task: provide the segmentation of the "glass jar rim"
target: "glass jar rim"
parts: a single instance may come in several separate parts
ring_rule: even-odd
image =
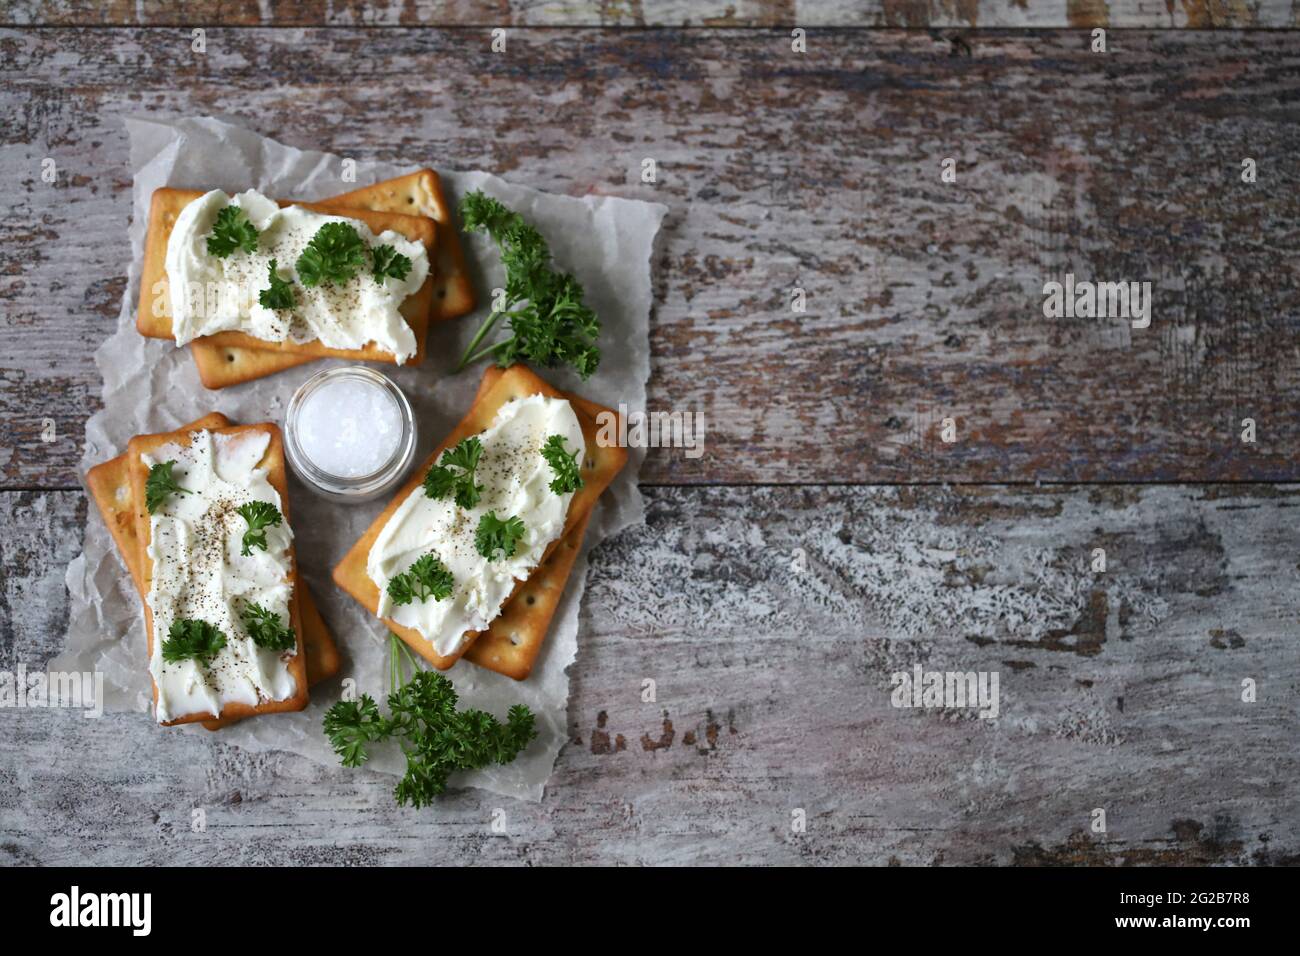
[[[306,380],[294,393],[286,410],[284,434],[287,454],[293,468],[304,481],[322,492],[334,497],[357,500],[376,496],[394,483],[405,470],[413,456],[415,444],[415,426],[413,413],[409,401],[401,389],[386,376],[365,366],[353,365],[324,369]],[[349,478],[332,474],[316,465],[301,446],[298,434],[298,419],[307,400],[325,384],[342,379],[354,379],[378,387],[393,400],[402,421],[402,432],[392,454],[384,464],[368,474]]]

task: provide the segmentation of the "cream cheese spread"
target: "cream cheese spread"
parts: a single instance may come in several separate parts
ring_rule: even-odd
[[[483,487],[480,501],[472,510],[459,508],[452,497],[432,500],[419,485],[403,501],[384,526],[368,554],[367,573],[380,591],[378,616],[417,630],[442,657],[458,650],[467,632],[483,631],[498,614],[519,580],[525,580],[539,563],[548,545],[562,534],[573,493],[557,494],[548,487],[554,476],[540,449],[551,435],[562,435],[567,452],[578,450],[581,463],[586,449],[580,424],[568,400],[533,395],[502,405],[489,428],[477,436],[483,447],[475,478]],[[395,605],[385,590],[390,580],[432,551],[451,572],[455,583],[450,597]],[[475,535],[481,517],[491,511],[499,518],[518,516],[526,529],[512,556],[489,561],[476,550]]]
[[[246,631],[239,612],[252,602],[279,616],[285,626],[290,626],[290,604],[293,594],[289,548],[293,535],[286,522],[266,528],[267,550],[252,548],[249,556],[240,554],[247,523],[235,510],[249,501],[267,501],[283,512],[280,497],[259,465],[270,438],[263,432],[223,435],[204,430],[193,433],[191,445],[169,444],[141,457],[147,467],[173,460],[172,476],[186,493],[171,493],[150,517],[151,541],[147,552],[154,573],[147,601],[153,617],[154,638],[149,670],[157,687],[156,719],[160,722],[202,711],[219,714],[225,704],[238,701],[254,707],[261,700],[283,700],[297,693],[296,681],[287,664],[297,651],[277,652],[258,647]],[[226,637],[226,645],[206,664],[193,659],[164,662],[161,649],[174,620],[199,619],[219,629]]]
[[[178,216],[168,240],[165,262],[173,335],[178,346],[201,336],[234,329],[266,341],[303,343],[317,340],[329,348],[360,349],[371,343],[395,355],[400,365],[416,354],[415,335],[399,311],[403,301],[421,288],[430,270],[425,246],[389,229],[376,236],[363,221],[314,212],[299,206],[282,207],[253,189],[231,197],[215,189],[188,204]],[[369,248],[387,244],[412,261],[405,279],[373,277],[369,263],[345,283],[303,286],[294,264],[322,225],[333,221],[351,224]],[[237,249],[223,258],[208,253],[207,242],[219,213],[228,205],[239,206],[259,233],[255,252]],[[293,309],[273,310],[259,304],[258,294],[269,287],[268,270],[274,258],[279,277],[293,283],[297,304]]]

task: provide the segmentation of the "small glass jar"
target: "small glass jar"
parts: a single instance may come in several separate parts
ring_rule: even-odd
[[[326,369],[311,377],[293,395],[286,414],[284,433],[287,458],[295,473],[310,488],[325,497],[344,502],[368,501],[395,487],[410,467],[416,446],[416,426],[410,404],[404,394],[387,376],[361,365]]]

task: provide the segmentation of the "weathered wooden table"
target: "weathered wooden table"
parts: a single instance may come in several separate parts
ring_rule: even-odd
[[[92,352],[115,322],[125,283],[130,177],[122,115],[219,113],[289,143],[373,158],[426,157],[434,165],[487,169],[546,190],[653,198],[672,206],[656,271],[651,407],[703,411],[709,428],[704,456],[652,450],[642,472],[649,518],[593,554],[569,712],[572,736],[540,805],[509,804],[506,836],[489,828],[499,798],[463,790],[423,813],[393,807],[390,780],[183,734],[159,749],[156,730],[136,714],[88,721],[71,712],[0,711],[0,845],[10,862],[523,862],[1280,863],[1300,860],[1297,725],[1300,678],[1300,293],[1300,35],[1284,30],[1184,31],[1167,27],[1293,27],[1292,5],[1189,3],[711,5],[455,4],[196,3],[180,18],[169,3],[12,2],[1,12],[0,299],[3,303],[0,669],[39,668],[61,647],[68,607],[63,578],[89,516],[78,473],[84,420],[101,402]],[[1000,673],[1000,717],[890,706],[892,672],[923,668]],[[1063,276],[1154,283],[1152,323],[1043,317],[1043,281]],[[1142,27],[1108,32],[1106,53],[1091,51],[1093,25]],[[39,176],[45,157],[64,171],[53,187]],[[489,49],[495,26],[509,27],[505,54]],[[207,808],[207,832],[190,832],[193,806]],[[191,52],[192,27],[206,29],[206,54]],[[792,52],[791,27],[805,28],[807,53]],[[643,159],[655,159],[658,183],[641,182]],[[657,681],[657,703],[640,700],[645,677]]]

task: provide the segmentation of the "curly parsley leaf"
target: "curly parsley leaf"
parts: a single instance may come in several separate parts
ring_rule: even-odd
[[[467,231],[485,231],[497,246],[506,275],[505,296],[476,333],[463,354],[456,371],[488,355],[505,367],[519,360],[546,367],[569,365],[585,380],[597,369],[601,352],[595,344],[601,328],[598,317],[584,302],[583,286],[569,273],[557,273],[552,267],[551,254],[543,236],[514,212],[479,190],[466,195],[458,209]],[[507,316],[512,336],[494,344],[480,345],[502,316]]]
[[[580,448],[569,454],[565,449],[563,436],[551,435],[542,447],[541,454],[551,468],[555,476],[548,486],[555,493],[561,495],[575,491],[583,486],[583,480],[580,475],[577,460]]]
[[[228,205],[218,212],[213,228],[206,241],[206,249],[209,254],[221,258],[225,258],[238,249],[246,253],[255,253],[258,244],[259,232],[253,225],[242,208],[234,205]]]
[[[259,291],[258,298],[259,304],[268,309],[275,310],[293,309],[297,303],[295,290],[291,282],[280,277],[277,271],[277,260],[273,258],[269,262],[268,272],[269,288]]]
[[[358,701],[338,701],[326,713],[323,724],[325,733],[345,767],[359,767],[369,758],[365,748],[366,744],[380,739],[386,735],[387,722],[380,714],[376,702],[368,695],[362,695]]]
[[[395,605],[406,605],[418,600],[422,602],[431,596],[436,600],[444,600],[451,595],[455,583],[452,573],[435,554],[429,553],[416,560],[405,572],[392,578],[387,585],[387,593]]]
[[[437,499],[445,498],[455,490],[458,478],[458,474],[447,467],[434,464],[426,475],[423,484],[425,495],[430,498]]]
[[[507,559],[514,554],[519,540],[525,534],[525,525],[519,517],[511,516],[503,520],[496,517],[495,512],[487,512],[481,518],[476,530],[475,542],[478,553],[492,561],[497,553],[501,551],[501,559]]]
[[[281,525],[282,515],[273,503],[258,500],[247,502],[235,510],[247,523],[248,527],[242,538],[241,556],[250,556],[253,548],[267,551],[266,528]]]
[[[467,510],[477,506],[484,486],[475,482],[476,470],[483,451],[481,441],[476,437],[470,437],[460,441],[455,447],[444,451],[438,464],[431,467],[423,482],[426,497],[441,499],[453,494],[457,506]]]
[[[172,622],[167,637],[162,646],[161,651],[164,661],[173,663],[188,659],[195,659],[206,666],[226,644],[226,637],[220,630],[206,621],[193,619],[179,619]]]
[[[191,492],[179,486],[171,472],[176,463],[173,459],[165,462],[153,465],[150,469],[145,485],[146,509],[151,514],[155,514],[170,494],[177,493],[187,494]]]
[[[537,736],[534,714],[524,705],[512,705],[504,723],[489,713],[475,709],[458,710],[458,696],[446,676],[418,667],[409,651],[395,635],[390,635],[390,652],[394,689],[387,698],[391,716],[384,719],[373,699],[364,694],[359,701],[341,701],[333,705],[324,718],[324,730],[344,766],[358,767],[368,759],[366,744],[391,738],[399,741],[407,762],[406,772],[393,791],[398,805],[426,806],[445,791],[450,775],[456,771],[480,769],[494,763],[506,764],[514,760]],[[404,679],[403,657],[412,672],[408,681]]]
[[[407,257],[397,252],[393,246],[381,245],[373,248],[372,253],[372,274],[376,280],[382,282],[387,276],[402,281],[406,279],[412,267],[412,261]]]
[[[285,625],[279,615],[255,603],[247,603],[241,611],[240,618],[248,634],[257,646],[274,651],[287,651],[295,648],[297,643],[294,631]]]
[[[296,269],[301,283],[308,288],[323,284],[342,284],[352,279],[365,264],[366,244],[353,225],[346,222],[328,222],[321,226],[297,260]]]

